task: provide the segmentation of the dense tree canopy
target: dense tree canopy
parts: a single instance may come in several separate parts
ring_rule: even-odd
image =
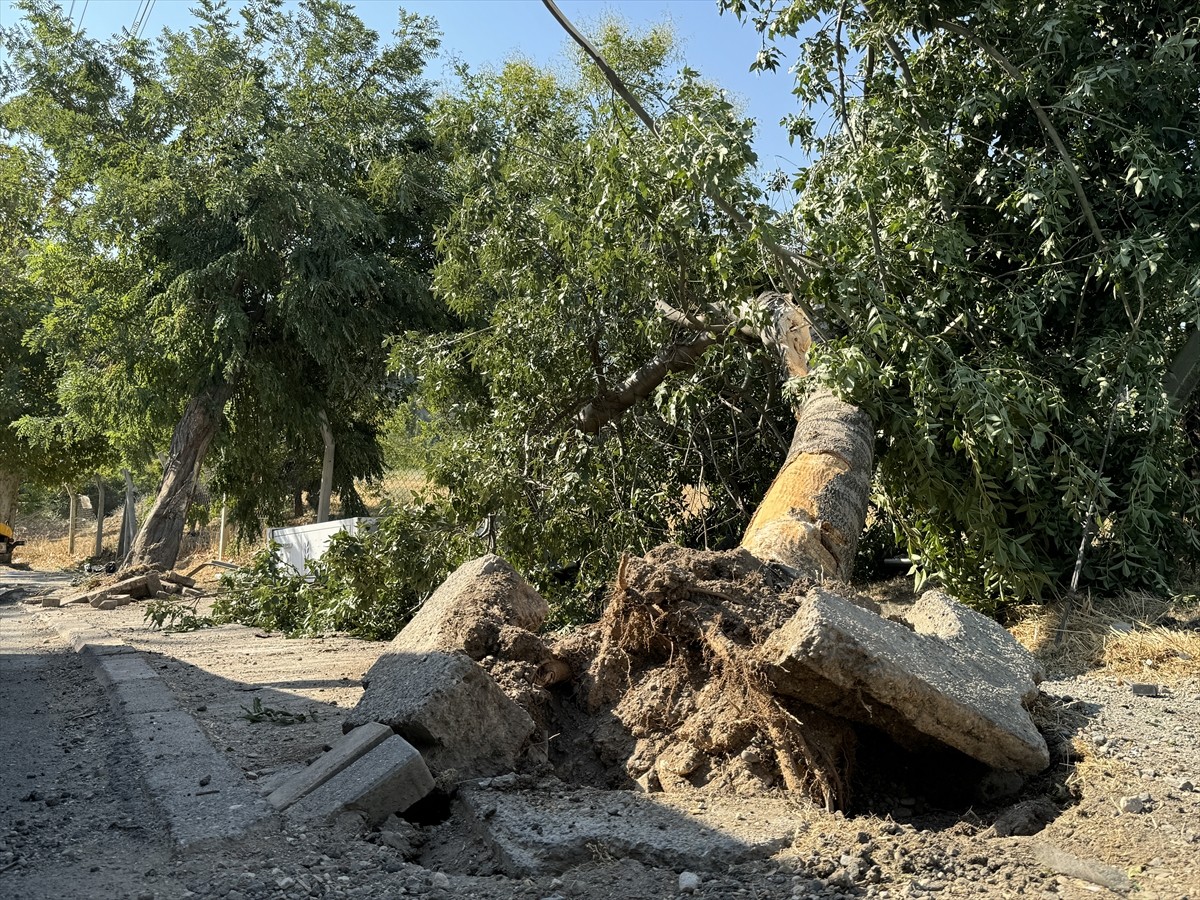
[[[460,320],[461,332],[397,353],[443,437],[433,448],[433,476],[452,490],[460,516],[471,523],[495,513],[500,547],[537,577],[596,585],[607,579],[621,550],[646,548],[668,537],[713,546],[735,542],[791,437],[787,406],[781,402],[775,363],[757,341],[742,343],[731,311],[768,280],[759,249],[731,230],[729,220],[704,197],[700,178],[718,182],[729,192],[753,197],[748,128],[725,97],[688,69],[671,76],[669,34],[659,29],[636,37],[611,24],[600,41],[613,62],[648,95],[656,97],[670,144],[648,135],[582,60],[573,79],[515,61],[499,72],[468,75],[464,93],[438,108],[438,127],[458,148],[453,170],[454,189],[461,200],[441,234],[435,290]],[[713,328],[696,330],[696,317],[712,321]]]
[[[270,0],[247,3],[235,18],[223,2],[203,0],[194,26],[150,44],[127,34],[102,43],[77,34],[58,7],[30,1],[22,23],[5,35],[11,59],[0,123],[22,147],[44,154],[57,191],[75,206],[66,230],[78,239],[46,245],[43,290],[53,294],[54,310],[41,322],[46,337],[67,359],[58,387],[64,405],[101,421],[127,453],[161,445],[164,430],[175,426],[165,480],[155,511],[181,527],[186,501],[209,442],[217,447],[216,481],[242,500],[245,520],[273,510],[290,491],[278,478],[279,458],[320,457],[320,415],[325,414],[339,433],[374,433],[388,334],[432,319],[425,277],[431,261],[431,226],[441,206],[438,156],[426,129],[427,88],[420,75],[425,58],[438,44],[430,22],[402,13],[393,43],[385,45],[337,0],[307,0],[291,11]],[[373,471],[379,454],[368,451],[342,456]],[[160,563],[174,562],[167,534],[151,535],[150,546],[166,542]]]
[[[1200,322],[1200,68],[1197,57],[1200,24],[1192,4],[1085,1],[1053,6],[731,2],[723,4],[752,19],[767,40],[758,65],[777,66],[782,51],[795,51],[796,92],[806,110],[790,123],[815,160],[796,182],[801,198],[792,223],[809,254],[822,260],[806,290],[838,314],[841,335],[820,349],[818,375],[872,414],[882,434],[878,494],[926,572],[943,574],[961,594],[978,598],[1033,596],[1070,573],[1093,494],[1099,489],[1098,531],[1087,550],[1085,580],[1104,587],[1162,584],[1198,548],[1195,450],[1173,409],[1191,405],[1179,377],[1191,368],[1183,347]],[[832,109],[838,126],[822,129],[813,116]]]

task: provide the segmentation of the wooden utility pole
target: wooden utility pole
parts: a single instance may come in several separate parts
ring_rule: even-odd
[[[77,506],[77,500],[75,492],[71,485],[65,483],[64,488],[67,495],[69,505],[68,548],[69,555],[73,557],[75,552],[76,542]]]
[[[96,522],[96,532],[93,555],[98,558],[102,555],[103,549],[103,533],[105,513],[105,486],[102,478],[98,476],[96,479],[97,491]]]

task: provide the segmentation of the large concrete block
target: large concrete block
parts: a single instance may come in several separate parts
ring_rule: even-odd
[[[368,672],[368,687],[342,727],[348,730],[372,721],[385,724],[419,748],[431,769],[438,773],[456,768],[462,776],[491,775],[511,769],[535,726],[527,713],[507,697],[487,673],[461,652],[398,653],[388,650]]]
[[[1050,765],[1047,747],[1022,702],[1036,694],[1037,664],[1001,628],[943,595],[925,598],[915,607],[913,629],[880,617],[824,589],[810,590],[795,616],[769,638],[762,650],[763,671],[774,690],[847,718],[875,725],[908,744],[914,731],[952,747],[999,770],[1038,773]]]
[[[281,810],[291,805],[323,784],[394,734],[390,728],[379,723],[369,722],[347,733],[327,751],[309,765],[292,775],[267,797],[267,801],[276,809]]]
[[[433,791],[434,780],[418,751],[398,735],[393,735],[360,757],[289,807],[286,814],[292,820],[332,823],[346,815],[357,816],[370,825],[378,824],[394,813],[402,812]]]
[[[418,653],[461,650],[477,661],[497,650],[501,628],[508,625],[536,632],[548,613],[548,604],[513,567],[500,557],[490,554],[466,563],[456,569],[423,605],[416,615],[392,642],[390,650],[395,653]]]

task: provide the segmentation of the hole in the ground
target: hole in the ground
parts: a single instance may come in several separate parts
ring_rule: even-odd
[[[909,816],[933,808],[961,813],[981,803],[1003,802],[1005,794],[1010,797],[1020,793],[1024,780],[1017,776],[1008,784],[990,784],[997,780],[986,766],[952,749],[906,750],[881,732],[859,725],[859,734],[855,798],[852,804],[854,811]]]
[[[400,814],[401,818],[415,825],[422,826],[431,826],[440,824],[448,820],[452,813],[452,799],[450,794],[441,790],[435,790],[428,795],[411,806],[404,812]]]

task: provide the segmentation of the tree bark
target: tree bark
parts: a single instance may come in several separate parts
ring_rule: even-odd
[[[230,390],[227,385],[208,389],[190,400],[175,428],[165,464],[163,477],[154,503],[132,546],[128,564],[148,566],[162,570],[172,569],[177,561],[188,509],[194,492],[200,465],[221,424],[221,410]]]
[[[321,523],[329,520],[334,466],[335,443],[333,433],[326,412],[320,411],[320,424],[324,447],[323,462],[316,522]]]
[[[813,393],[798,413],[794,438],[786,459],[753,516],[742,541],[742,546],[759,558],[799,572],[846,581],[852,575],[857,544],[865,524],[873,462],[874,429],[870,418],[858,408],[845,403],[823,389]]]
[[[0,524],[14,526],[18,503],[19,489],[22,480],[20,475],[10,471],[0,470]]]

